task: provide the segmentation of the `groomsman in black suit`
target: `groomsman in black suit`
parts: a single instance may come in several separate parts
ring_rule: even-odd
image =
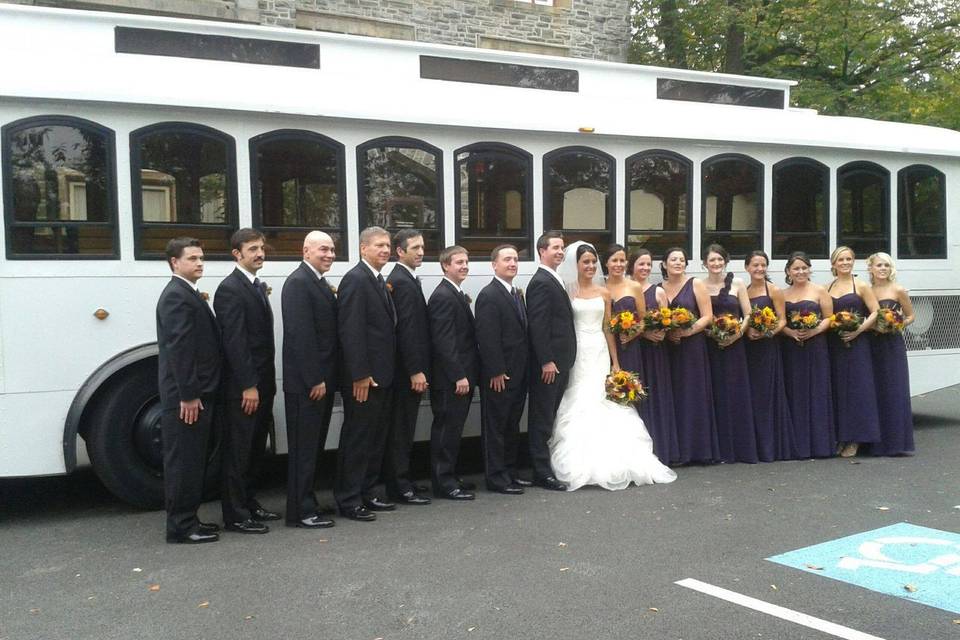
[[[475,340],[474,319],[468,298],[460,287],[469,272],[468,251],[458,245],[443,249],[439,257],[444,276],[430,297],[428,307],[432,353],[432,383],[430,397],[433,418],[430,441],[432,489],[436,497],[454,500],[473,500],[475,496],[457,478],[456,467],[463,428],[471,406],[473,389],[479,378],[479,357]]]
[[[221,332],[225,359],[223,374],[222,394],[226,404],[222,446],[222,482],[221,501],[225,529],[242,533],[267,533],[269,528],[260,521],[280,519],[280,515],[264,509],[255,498],[255,481],[264,453],[271,420],[276,387],[273,317],[268,298],[266,284],[256,277],[265,259],[265,238],[261,232],[247,227],[235,232],[231,238],[232,252],[237,264],[235,270],[220,283],[214,298],[214,307]]]
[[[569,379],[569,374],[576,356],[576,338],[572,308],[568,294],[556,270],[564,258],[564,242],[561,232],[548,230],[536,241],[540,264],[528,286],[526,298],[532,350],[528,420],[528,439],[535,483],[550,490],[566,490],[566,485],[556,479],[550,463],[548,441],[552,435],[554,420]]]
[[[476,303],[476,331],[481,361],[481,385],[482,437],[487,489],[506,494],[523,494],[523,488],[517,484],[516,461],[521,418],[527,394],[527,372],[528,360],[527,315],[522,294],[513,284],[518,268],[518,250],[512,245],[500,245],[490,253],[495,277],[479,294]]]
[[[324,275],[330,269],[335,258],[335,244],[328,234],[313,230],[305,238],[303,246],[303,262],[286,278],[281,297],[283,328],[283,382],[288,450],[288,467],[286,521],[288,526],[316,529],[334,526],[334,521],[320,514],[313,489],[318,455],[326,441],[338,376],[337,298]]]
[[[195,284],[203,274],[203,251],[198,239],[181,237],[170,240],[166,247],[166,257],[173,274],[158,300],[156,312],[158,347],[158,380],[162,414],[161,419],[166,517],[166,540],[170,543],[202,543],[218,541],[218,526],[199,522],[197,513],[202,497],[207,447],[214,414],[215,397],[220,379],[221,353],[220,333],[213,313]]]
[[[334,496],[341,514],[353,520],[370,521],[377,519],[374,511],[395,510],[395,504],[374,493],[380,473],[386,439],[389,430],[391,402],[395,371],[397,313],[381,270],[390,259],[391,241],[388,232],[380,227],[368,227],[360,233],[361,261],[346,273],[341,281],[338,294],[339,312],[339,335],[345,369],[341,378],[344,404],[344,420],[339,441],[337,474]]]
[[[392,417],[384,458],[382,473],[389,498],[402,504],[421,505],[430,504],[430,498],[420,494],[410,478],[410,455],[414,439],[420,403],[429,385],[430,341],[426,302],[416,270],[422,263],[425,249],[424,238],[418,230],[404,228],[393,236],[393,249],[398,259],[387,280],[397,314],[397,356]]]

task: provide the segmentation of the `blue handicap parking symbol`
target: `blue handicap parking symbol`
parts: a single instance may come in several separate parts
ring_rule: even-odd
[[[767,558],[770,561],[870,589],[877,592],[904,598],[955,613],[960,613],[960,534],[903,523],[898,524],[830,541]]]

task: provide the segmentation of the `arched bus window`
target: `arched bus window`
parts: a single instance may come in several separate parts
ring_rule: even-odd
[[[838,193],[838,245],[850,246],[857,254],[865,257],[877,251],[890,252],[889,233],[889,172],[879,165],[864,161],[850,162],[839,168],[837,173]]]
[[[925,165],[913,165],[898,171],[898,258],[946,258],[946,195],[945,175],[935,168]]]
[[[163,258],[166,244],[171,237],[192,236],[201,239],[206,257],[230,258],[229,238],[237,226],[237,211],[235,147],[233,138],[215,129],[191,123],[165,122],[131,132],[131,177],[136,259]]]
[[[335,242],[337,260],[344,261],[348,259],[346,226],[345,165],[344,145],[323,135],[303,130],[277,130],[251,138],[250,145],[253,225],[265,233],[271,257],[301,259],[304,236],[311,230],[320,230],[329,234]]]
[[[714,242],[724,246],[734,258],[744,256],[752,250],[762,248],[763,192],[763,165],[750,157],[738,154],[724,154],[707,159],[702,166],[702,249]]]
[[[673,152],[661,150],[650,150],[633,155],[626,160],[626,178],[628,189],[626,216],[627,226],[627,246],[630,251],[642,247],[646,248],[659,257],[667,248],[678,246],[690,250],[689,215],[689,204],[692,187],[692,164],[690,160]]]
[[[371,140],[358,147],[357,156],[359,195],[360,229],[377,224],[392,233],[404,228],[412,228],[422,231],[425,242],[425,256],[435,260],[444,246],[443,222],[442,153],[439,149],[422,141],[409,138],[394,137]]]
[[[829,216],[829,167],[811,158],[796,157],[783,160],[773,166],[773,191],[772,206],[773,242],[772,253],[774,258],[787,258],[794,251],[802,250],[812,258],[827,258],[829,254],[828,220]]]
[[[529,260],[532,256],[532,156],[519,148],[501,143],[482,142],[458,149],[455,153],[458,188],[455,194],[457,216],[456,242],[475,254],[478,260],[500,243],[516,244],[521,258]]]
[[[41,116],[13,122],[2,128],[3,203],[6,219],[6,256],[11,259],[55,258],[60,259],[118,259],[115,145],[114,132],[90,121],[64,116]]]
[[[586,147],[566,147],[548,153],[543,157],[544,229],[563,229],[566,243],[581,240],[591,243],[602,253],[613,240],[614,226],[614,210],[613,203],[615,164],[613,157],[598,150]]]

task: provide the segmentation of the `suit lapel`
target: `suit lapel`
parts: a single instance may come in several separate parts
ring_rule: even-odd
[[[316,286],[319,292],[328,299],[333,299],[334,297],[333,291],[330,289],[329,285],[325,285],[324,283],[305,262],[301,262],[300,267],[305,277]]]
[[[514,313],[513,314],[521,328],[525,328],[524,318],[521,314],[514,297],[511,292],[508,292],[501,282],[494,278],[493,283]]]

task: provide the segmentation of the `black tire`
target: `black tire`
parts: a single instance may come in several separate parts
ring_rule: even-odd
[[[84,413],[86,447],[95,472],[107,489],[120,499],[132,505],[147,509],[163,508],[163,464],[160,422],[161,412],[158,393],[156,359],[151,359],[127,368],[114,375],[98,391],[92,403]],[[205,494],[211,497],[217,492],[219,471],[218,437],[212,437],[208,460]]]

